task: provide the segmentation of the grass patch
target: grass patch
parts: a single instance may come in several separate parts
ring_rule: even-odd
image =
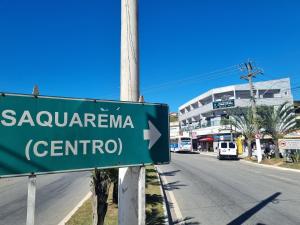
[[[147,166],[146,169],[146,224],[151,225],[159,225],[164,224],[165,216],[164,217],[163,200],[160,190],[160,185],[156,171],[153,166]],[[90,198],[85,202],[71,218],[65,225],[92,225],[92,199]],[[108,210],[105,219],[105,225],[118,225],[118,210],[117,205],[112,202],[112,195],[113,185],[111,185],[110,192],[108,200]]]
[[[284,160],[280,158],[280,159],[273,158],[271,159],[266,159],[262,160],[262,164],[271,165],[276,165],[278,166],[286,162],[282,161]]]
[[[66,224],[67,225],[92,225],[92,198],[89,198],[77,211]],[[111,186],[108,199],[108,208],[105,219],[104,224],[107,225],[114,225],[118,224],[118,210],[117,205],[112,202],[112,197],[113,185],[111,185]]]
[[[146,167],[146,224],[151,225],[159,225],[164,224],[165,219],[163,205],[163,198],[161,194],[160,187],[160,185],[156,171],[153,166],[148,166],[150,167]]]
[[[113,193],[113,185],[111,185],[108,201],[108,207],[107,212],[105,218],[104,224],[107,225],[114,225],[118,224],[118,208],[117,204],[113,203],[113,197],[112,199]]]
[[[90,197],[77,211],[66,224],[67,225],[85,225],[92,224],[92,202]]]
[[[279,166],[281,166],[282,167],[294,169],[296,169],[300,170],[300,163],[285,163]]]

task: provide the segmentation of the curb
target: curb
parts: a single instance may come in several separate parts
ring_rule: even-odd
[[[162,188],[164,195],[166,204],[166,208],[168,213],[169,224],[173,224],[183,225],[183,221],[182,223],[183,217],[173,192],[171,191],[173,190],[169,190],[166,192],[167,191],[163,188]],[[164,186],[168,184],[168,182],[165,177],[162,177],[159,172],[159,175],[161,182],[162,186]],[[169,204],[169,201],[172,205],[172,211],[175,214],[171,213],[171,208]],[[174,219],[176,219],[176,221],[174,224]],[[159,169],[157,170],[159,171]]]
[[[165,224],[171,224],[170,221],[170,217],[171,215],[169,211],[168,213],[167,206],[167,202],[166,204],[167,199],[165,191],[164,191],[162,182],[159,170],[157,166],[154,166],[155,169],[157,173],[159,182],[160,184],[160,190],[162,196],[163,196],[162,200],[163,198],[163,205],[165,220]]]
[[[65,225],[75,213],[84,203],[86,201],[92,196],[92,193],[90,192],[88,192],[88,194],[74,207],[72,211],[68,214],[67,215],[58,225]]]
[[[256,163],[245,160],[239,160],[242,162],[258,166],[273,169],[271,168],[285,171],[290,171],[300,173],[300,170],[296,169],[287,168],[283,167],[275,166],[271,165],[261,164]]]

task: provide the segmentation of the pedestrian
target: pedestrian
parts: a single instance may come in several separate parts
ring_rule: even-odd
[[[266,157],[266,158],[270,158],[270,154],[271,148],[270,147],[270,143],[267,143],[265,147],[264,153]]]

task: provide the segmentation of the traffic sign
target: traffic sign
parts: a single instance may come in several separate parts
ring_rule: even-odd
[[[257,133],[256,135],[255,133],[255,138],[257,139],[261,139],[262,138],[261,134]]]
[[[57,97],[5,94],[0,97],[0,176],[11,176],[46,173],[103,168],[170,163],[169,145],[168,105],[164,104],[121,102],[86,99],[76,99]]]
[[[300,139],[279,139],[278,141],[279,145],[279,149],[282,150],[291,150],[293,149],[298,150],[296,149],[300,150]]]

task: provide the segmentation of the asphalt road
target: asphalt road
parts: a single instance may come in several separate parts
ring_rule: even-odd
[[[300,173],[259,167],[245,162],[225,160],[220,161],[213,157],[196,154],[172,154],[172,164],[159,167],[163,177],[167,180],[168,184],[164,187],[169,197],[169,203],[173,216],[173,221],[175,221],[174,215],[174,202],[171,203],[169,190],[175,198],[183,221],[187,224],[248,224],[291,225],[300,224]],[[179,224],[177,220],[174,224]]]
[[[90,178],[90,172],[75,172],[71,173],[68,173],[37,176],[36,207],[35,225],[57,225],[80,201],[89,192]],[[0,179],[0,225],[25,225],[26,223],[27,186],[28,178],[26,177],[20,177],[18,178],[4,178]]]

